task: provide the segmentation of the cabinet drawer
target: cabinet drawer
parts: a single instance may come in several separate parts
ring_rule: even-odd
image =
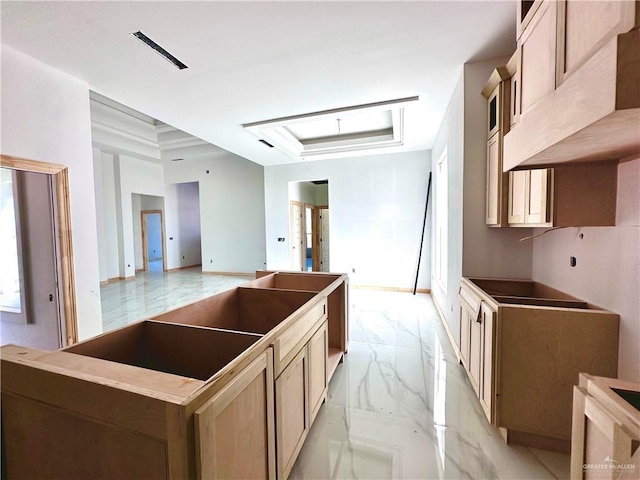
[[[288,364],[308,341],[323,321],[327,319],[326,310],[326,298],[323,298],[314,305],[274,341],[274,371],[276,379],[281,374]]]

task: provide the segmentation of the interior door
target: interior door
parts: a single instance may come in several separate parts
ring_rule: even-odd
[[[304,225],[303,212],[303,205],[299,202],[295,201],[291,201],[291,216],[290,220],[291,240],[291,266],[292,270],[302,271],[304,263],[303,262],[304,250],[303,229]]]
[[[18,250],[20,264],[24,266],[20,272],[21,299],[19,308],[8,308],[4,305],[0,310],[0,340],[2,344],[10,343],[47,350],[54,350],[63,346],[65,336],[59,304],[58,277],[58,256],[56,252],[54,222],[55,189],[53,175],[22,171],[9,171],[12,177],[13,203],[16,212],[15,219],[21,244]],[[4,264],[8,257],[8,252],[3,247],[3,274],[7,271]],[[2,289],[6,291],[4,276]],[[4,178],[7,169],[3,169]],[[2,216],[6,213],[3,207]]]

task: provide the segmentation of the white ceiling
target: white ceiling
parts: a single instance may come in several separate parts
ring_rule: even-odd
[[[515,1],[476,1],[358,2],[354,1],[250,2],[149,2],[17,2],[1,1],[1,42],[87,82],[92,90],[257,163],[267,165],[292,162],[291,157],[263,145],[241,124],[419,95],[418,105],[406,111],[406,145],[395,150],[430,149],[464,62],[510,55],[515,47]],[[190,67],[180,71],[128,34],[140,30]]]

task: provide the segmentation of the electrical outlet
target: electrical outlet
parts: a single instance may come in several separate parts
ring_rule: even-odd
[[[182,259],[185,259],[185,256],[182,256]]]
[[[352,268],[352,273],[355,273],[356,272],[355,268]]]
[[[212,258],[210,261],[211,265],[213,262]]]

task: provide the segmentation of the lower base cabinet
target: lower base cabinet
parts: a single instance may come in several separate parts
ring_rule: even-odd
[[[275,385],[276,395],[276,409],[278,466],[278,478],[282,479],[287,478],[305,439],[309,428],[308,401],[308,360],[307,351],[304,347],[285,369],[277,380]]]
[[[279,479],[286,479],[291,471],[308,433],[311,425],[320,407],[326,398],[327,384],[327,323],[325,322],[314,334],[282,372],[275,382],[276,424],[277,452],[277,470]]]
[[[574,385],[571,463],[571,480],[598,478],[602,479],[637,479],[640,474],[640,384],[608,378],[595,377],[587,374],[580,374],[579,387]]]
[[[220,479],[237,478],[268,479],[272,480],[276,478],[273,363],[273,350],[269,348],[246,368],[233,380],[195,412],[194,420],[197,470],[199,479]]]

